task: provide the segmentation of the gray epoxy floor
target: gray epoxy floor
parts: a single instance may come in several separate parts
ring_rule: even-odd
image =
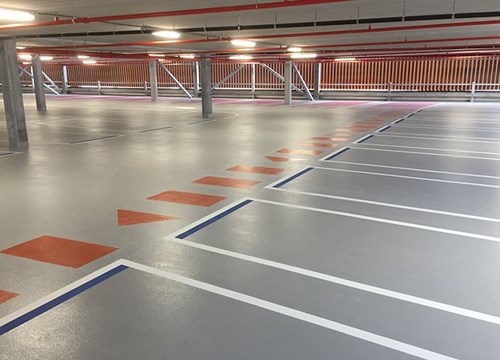
[[[46,234],[119,249],[77,269],[0,253],[0,289],[19,295],[0,305],[0,329],[28,311],[26,306],[46,306],[53,291],[65,297],[75,281],[116,261],[132,267],[99,283],[0,336],[0,359],[357,359],[500,359],[500,212],[499,145],[494,138],[500,104],[456,104],[323,102],[315,104],[300,101],[290,109],[276,101],[216,100],[215,121],[200,122],[198,100],[163,99],[155,105],[142,98],[90,97],[50,97],[48,113],[36,114],[32,96],[25,96],[31,143],[29,152],[0,157],[0,251]],[[145,199],[168,190],[182,191],[227,197],[209,208]],[[117,227],[117,209],[173,216],[176,220]],[[192,181],[207,176],[260,181],[248,189],[196,184]],[[280,175],[225,171],[236,164],[284,169]],[[357,145],[354,141],[421,108],[424,109]],[[0,125],[0,153],[7,153],[3,121]],[[318,160],[344,147],[350,148],[330,161]],[[282,149],[317,150],[315,154],[275,152]],[[267,156],[291,159],[286,162],[272,162]],[[301,176],[289,178],[309,166],[314,168]],[[241,207],[233,207],[245,199],[256,199]],[[282,177],[291,181],[273,188]]]

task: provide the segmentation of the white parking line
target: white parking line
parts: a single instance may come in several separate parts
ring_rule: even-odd
[[[330,163],[334,163],[352,165],[357,165],[370,167],[389,168],[387,169],[405,170],[419,172],[436,173],[440,174],[453,175],[466,176],[482,178],[495,179],[500,179],[500,177],[494,176],[483,175],[479,175],[467,173],[462,173],[442,171],[423,169],[405,167],[391,166],[375,164],[362,163],[356,162],[339,161],[335,160],[327,160],[323,162]]]
[[[500,242],[500,238],[496,237],[465,232],[447,229],[401,221],[393,220],[358,214],[326,209],[291,204],[259,199],[250,199],[256,202],[264,203],[300,209],[322,213],[347,217],[370,221],[406,227],[429,231],[464,237],[496,242]]]
[[[466,158],[482,160],[500,161],[500,158],[492,158],[485,157],[467,156],[461,155],[445,154],[441,154],[422,152],[418,152],[402,150],[380,149],[373,149],[361,147],[357,148],[358,147],[351,147],[351,149],[365,150],[370,151],[395,152],[393,153],[417,154],[433,156],[454,157],[459,158]],[[319,159],[322,160],[324,159]]]
[[[442,151],[448,152],[452,152],[469,153],[474,154],[493,155],[500,156],[500,153],[490,152],[477,151],[469,150],[454,149],[442,148],[438,148],[422,147],[402,145],[380,144],[366,143],[362,143],[364,144],[356,144],[357,146],[370,147],[368,146],[379,147],[392,147],[397,148],[416,149]],[[490,159],[492,158],[488,158],[486,159]],[[326,158],[329,156],[325,157]]]
[[[151,267],[123,259],[122,264],[131,268],[199,289],[208,292],[229,298],[292,318],[328,329],[384,347],[388,348],[423,359],[432,360],[458,360],[451,357],[434,352],[398,341],[343,324],[284,306],[248,295],[217,286]]]
[[[496,222],[500,223],[500,219],[491,218],[479,216],[444,211],[415,207],[401,205],[389,203],[368,200],[362,199],[338,196],[297,190],[282,188],[272,188],[273,191],[279,191],[297,194],[339,200],[381,206],[414,211],[457,217],[465,218],[475,220],[492,222]]]
[[[330,171],[344,172],[361,174],[377,176],[381,176],[407,179],[425,181],[432,182],[447,183],[461,185],[482,187],[491,188],[500,188],[500,185],[495,185],[476,183],[467,182],[461,181],[447,180],[426,178],[422,177],[410,176],[381,173],[354,170],[346,169],[338,169],[330,168],[315,166],[311,166],[312,168],[321,170]]]
[[[466,309],[455,306],[434,301],[419,297],[398,292],[354,281],[310,270],[257,257],[223,249],[186,240],[182,240],[171,237],[166,237],[165,240],[182,245],[250,262],[294,273],[319,280],[344,286],[390,298],[412,303],[418,305],[431,308],[469,318],[500,325],[500,317]]]
[[[431,140],[448,141],[452,140],[455,141],[469,142],[480,143],[487,143],[500,144],[500,141],[491,141],[494,140],[500,140],[500,139],[496,139],[475,137],[450,137],[439,135],[424,134],[406,133],[399,133],[401,132],[391,133],[384,132],[382,133],[378,132],[373,134],[377,136],[392,137],[407,138],[427,140]]]

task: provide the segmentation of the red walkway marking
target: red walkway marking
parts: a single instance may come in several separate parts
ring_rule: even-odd
[[[0,290],[0,305],[7,302],[8,301],[18,296],[18,294],[2,290]]]
[[[320,143],[311,143],[303,142],[298,144],[300,146],[313,147],[317,147],[332,148],[336,146],[336,144]]]
[[[192,182],[196,184],[208,185],[228,187],[237,188],[247,188],[251,187],[260,183],[260,181],[248,180],[238,179],[219,177],[208,176],[197,180]]]
[[[238,165],[225,170],[228,171],[240,172],[249,173],[254,173],[266,175],[277,175],[283,172],[285,170],[280,168],[262,167],[258,167],[242,165]]]
[[[170,190],[153,196],[148,198],[148,200],[155,200],[160,201],[177,203],[190,205],[197,206],[209,207],[226,199],[226,197],[197,193],[174,191]]]
[[[47,263],[49,263],[74,268],[78,268],[106,255],[118,249],[117,248],[78,241],[50,236],[42,236],[4,250],[0,251],[0,253]]]
[[[118,219],[118,226],[124,226],[140,224],[158,222],[178,219],[175,217],[148,213],[132,211],[121,209],[117,209]]]
[[[277,151],[277,153],[297,154],[302,155],[320,155],[324,153],[324,151],[314,150],[293,149],[292,149],[284,148]]]
[[[331,137],[315,137],[311,139],[313,140],[317,140],[332,141],[339,141],[343,142],[351,140],[349,138]]]
[[[290,161],[290,158],[281,157],[267,156],[265,158],[273,162],[285,162]]]

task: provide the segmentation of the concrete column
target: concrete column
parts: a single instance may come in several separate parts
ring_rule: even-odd
[[[15,149],[21,149],[28,146],[28,140],[25,117],[24,107],[17,55],[15,40],[2,40],[0,43],[0,79],[2,83],[2,88],[8,135],[9,147]]]
[[[62,93],[64,94],[68,94],[68,74],[67,67],[65,64],[62,68]]]
[[[151,94],[151,101],[154,102],[158,101],[158,81],[157,70],[156,61],[154,60],[150,60],[149,63],[150,80]]]
[[[287,61],[285,62],[284,73],[285,93],[284,99],[285,97],[285,105],[291,105],[292,101],[292,63],[291,61]]]
[[[194,97],[199,97],[200,95],[200,73],[199,64],[198,62],[194,62],[193,65],[193,87]]]
[[[35,94],[37,109],[39,111],[46,111],[47,109],[45,94],[43,73],[42,64],[41,60],[39,55],[35,55],[32,60],[33,77],[35,86]]]
[[[201,69],[201,82],[202,90],[201,88],[202,102],[202,114],[204,119],[210,118],[213,112],[212,109],[212,87],[211,64],[211,59],[207,57],[200,59]]]
[[[314,100],[318,100],[320,99],[321,87],[321,78],[322,64],[320,63],[315,63],[314,66],[314,95],[313,93]]]
[[[251,84],[252,98],[255,99],[256,87],[256,64],[251,64]]]

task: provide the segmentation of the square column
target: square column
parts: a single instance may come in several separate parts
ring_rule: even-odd
[[[292,101],[292,63],[291,61],[287,61],[285,62],[284,73],[285,92],[284,101],[285,99],[284,104],[287,105],[291,105]]]
[[[35,55],[32,60],[33,77],[35,88],[35,94],[37,109],[39,111],[46,111],[47,109],[43,77],[42,63],[39,55]]]
[[[0,77],[2,84],[2,88],[8,135],[9,147],[13,149],[21,149],[28,147],[28,138],[25,117],[23,98],[19,72],[19,65],[17,57],[16,43],[15,40],[2,40],[0,43]]]
[[[213,112],[212,107],[212,88],[211,65],[211,59],[207,57],[200,59],[201,69],[201,83],[202,87],[201,91],[202,99],[202,115],[204,119],[210,118]]]
[[[151,101],[154,102],[158,101],[159,96],[158,95],[158,79],[156,61],[154,60],[150,60],[149,63],[150,82],[151,92]]]

